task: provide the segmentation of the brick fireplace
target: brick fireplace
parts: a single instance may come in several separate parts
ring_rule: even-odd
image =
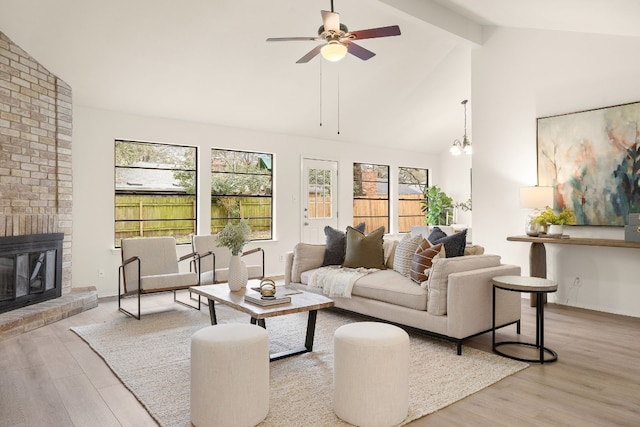
[[[72,92],[70,87],[7,37],[4,33],[0,32],[0,238],[7,237],[42,235],[58,233],[62,239],[60,287],[62,296],[71,290],[72,209]],[[26,263],[37,263],[39,255],[32,259],[28,257]],[[48,256],[44,249],[44,260]]]

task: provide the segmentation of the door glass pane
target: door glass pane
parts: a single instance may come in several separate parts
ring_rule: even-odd
[[[332,218],[331,206],[332,204],[331,185],[331,171],[324,169],[314,169],[310,168],[308,175],[309,201],[309,218]]]

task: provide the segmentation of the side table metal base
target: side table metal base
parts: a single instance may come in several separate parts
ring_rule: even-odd
[[[543,297],[546,297],[546,293],[557,291],[557,283],[546,279],[531,277],[509,276],[500,276],[492,279],[493,284],[492,297],[493,308],[492,311],[492,350],[499,355],[516,360],[532,363],[538,363],[542,364],[556,361],[559,358],[556,352],[544,346],[544,308]],[[516,341],[506,341],[496,342],[496,335],[495,331],[496,321],[496,291],[499,289],[516,292],[531,292],[536,298],[536,344]],[[511,355],[499,350],[498,347],[504,345],[516,345],[534,348],[540,353],[537,359],[519,357]],[[545,358],[545,353],[552,357]]]
[[[516,360],[531,363],[548,363],[553,362],[557,360],[558,356],[556,352],[546,347],[542,348],[543,352],[548,354],[552,356],[551,358],[536,359],[532,359],[522,358],[510,355],[500,351],[497,347],[504,345],[517,345],[531,347],[540,350],[540,347],[532,343],[528,343],[515,341],[502,341],[493,344],[493,351],[501,356]]]

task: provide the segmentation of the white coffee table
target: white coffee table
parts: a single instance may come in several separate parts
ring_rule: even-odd
[[[307,328],[304,347],[276,353],[270,355],[270,360],[272,361],[312,351],[315,331],[315,327],[318,309],[334,307],[334,301],[322,295],[291,289],[291,302],[287,304],[263,307],[244,301],[244,295],[247,289],[256,284],[250,282],[245,289],[235,292],[230,291],[227,284],[217,284],[191,287],[190,291],[201,296],[206,297],[209,301],[209,308],[212,325],[217,325],[214,301],[220,303],[239,311],[249,314],[251,318],[251,323],[266,328],[266,318],[304,312],[308,312]]]

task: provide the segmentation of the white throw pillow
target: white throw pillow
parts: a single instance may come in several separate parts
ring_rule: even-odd
[[[415,252],[423,239],[422,235],[412,236],[408,234],[397,244],[395,251],[393,265],[393,270],[409,278],[411,263]]]

